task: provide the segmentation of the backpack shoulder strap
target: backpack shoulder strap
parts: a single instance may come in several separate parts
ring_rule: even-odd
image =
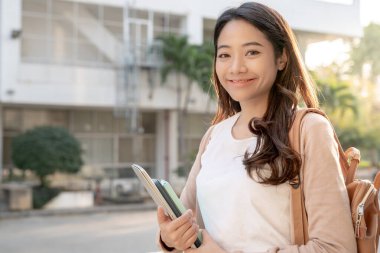
[[[374,186],[378,191],[380,187],[380,171],[376,173],[373,184],[374,184]]]
[[[297,110],[296,115],[291,128],[289,132],[289,137],[290,143],[292,147],[296,152],[300,153],[301,137],[301,124],[304,117],[307,113],[316,113],[321,115],[327,119],[331,123],[326,114],[322,111],[316,108],[304,108]],[[360,153],[357,149],[351,148],[344,152],[337,135],[333,127],[334,134],[334,138],[338,146],[339,155],[339,159],[343,174],[347,185],[349,183],[353,181],[356,171],[350,171],[350,165],[348,164],[347,157],[352,158],[357,164],[360,160]]]
[[[293,185],[291,189],[291,202],[293,226],[293,242],[297,245],[305,245],[308,240],[308,224],[306,211],[304,199],[302,179],[303,171],[303,165],[302,163],[300,173],[298,177],[298,184]],[[304,108],[296,110],[296,114],[289,132],[289,139],[291,147],[298,153],[300,154],[301,148],[301,125],[303,119],[307,113],[316,113],[321,115],[328,119],[324,112],[316,108]],[[349,171],[345,153],[344,153],[336,134],[334,130],[334,137],[338,145],[339,153],[339,158],[343,173],[345,177],[347,183],[347,180],[353,180],[354,175],[347,175]]]
[[[292,214],[291,212],[293,222],[292,225],[293,238],[293,243],[299,246],[301,245],[305,245],[308,240],[308,226],[305,207],[304,202],[303,194],[301,188],[302,188],[301,179],[299,174],[295,185],[292,185],[291,192],[291,206]],[[291,127],[289,133],[289,139],[291,147],[298,153],[300,153],[300,126],[303,118],[309,110],[305,109],[299,109],[296,113]]]

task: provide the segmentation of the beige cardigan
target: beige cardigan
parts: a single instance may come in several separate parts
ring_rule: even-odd
[[[334,140],[333,131],[328,121],[323,116],[313,113],[308,113],[304,118],[301,125],[301,153],[304,169],[303,181],[304,186],[305,202],[308,218],[309,226],[308,230],[310,239],[306,245],[299,246],[295,245],[291,245],[275,247],[267,250],[267,252],[288,253],[355,253],[357,252],[353,226],[351,221],[348,196],[346,190],[343,177],[339,167],[339,158],[337,146]],[[197,221],[201,228],[204,228],[202,218],[198,206],[196,198],[196,178],[201,167],[201,156],[209,140],[208,136],[212,130],[212,126],[204,136],[201,142],[198,154],[190,172],[187,182],[181,195],[181,199],[186,207],[192,210],[196,215]],[[165,251],[159,242],[161,249]]]

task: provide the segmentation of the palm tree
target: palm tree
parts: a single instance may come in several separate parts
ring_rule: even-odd
[[[311,74],[316,83],[318,90],[318,98],[322,106],[328,115],[335,115],[339,119],[343,118],[348,111],[352,112],[354,117],[357,118],[358,114],[358,101],[357,97],[351,90],[351,85],[346,82],[341,80],[340,74],[337,70],[334,65],[330,66],[331,67],[323,68],[318,70],[318,74],[315,72],[311,72]],[[323,75],[323,78],[319,77]]]
[[[184,108],[183,112],[186,116],[190,102],[190,95],[191,89],[194,83],[200,87],[203,92],[208,93],[212,97],[214,97],[211,87],[211,75],[213,60],[213,50],[212,45],[208,43],[205,43],[201,45],[190,45],[189,48],[190,53],[188,55],[188,65],[184,74],[188,79]]]
[[[176,76],[177,104],[177,108],[180,109],[181,105],[182,91],[181,78],[181,74],[184,74],[188,65],[187,61],[189,57],[189,46],[186,35],[181,37],[169,34],[158,38],[162,43],[161,47],[162,53],[164,60],[164,64],[161,69],[161,77],[162,83],[165,83],[169,74],[173,72]]]
[[[320,90],[319,97],[321,104],[325,109],[328,114],[334,114],[339,113],[343,118],[347,111],[351,111],[356,117],[358,114],[358,112],[356,96],[351,92],[350,88],[347,83],[342,82],[330,83],[326,83],[321,81],[317,81],[317,84]]]
[[[184,136],[184,120],[188,113],[188,107],[190,103],[190,94],[194,83],[200,86],[201,89],[206,92],[209,90],[211,73],[213,58],[213,51],[208,44],[198,45],[191,45],[189,44],[186,36],[177,36],[169,34],[160,37],[159,39],[162,43],[161,48],[162,54],[164,61],[161,71],[162,84],[166,82],[169,73],[174,73],[176,77],[177,102],[178,120],[179,146],[179,154],[181,158],[183,158],[185,149]],[[181,75],[184,75],[187,79],[185,83],[182,83],[181,79]],[[185,100],[183,104],[182,97],[185,89]]]

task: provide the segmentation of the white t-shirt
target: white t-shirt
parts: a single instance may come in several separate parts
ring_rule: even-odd
[[[206,229],[214,240],[222,247],[229,252],[239,251],[247,253],[258,252],[264,252],[271,247],[291,244],[290,209],[290,187],[287,183],[275,186],[260,184],[249,177],[242,163],[246,151],[252,152],[256,145],[257,138],[253,136],[249,138],[240,140],[236,139],[232,136],[232,128],[241,114],[237,114],[214,126],[211,138],[201,158],[201,169],[196,179],[197,189],[197,198]]]

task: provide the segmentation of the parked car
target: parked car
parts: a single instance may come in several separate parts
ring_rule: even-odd
[[[142,200],[148,195],[130,166],[125,168],[108,168],[104,169],[106,177],[101,180],[100,184],[100,188],[102,196],[106,198],[117,200],[133,200],[135,201]]]

